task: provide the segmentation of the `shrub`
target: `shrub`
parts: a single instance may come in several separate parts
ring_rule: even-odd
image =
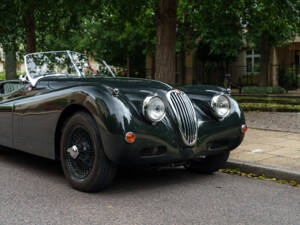
[[[297,76],[295,68],[293,67],[288,68],[287,72],[286,69],[284,66],[281,66],[279,69],[279,84],[287,90],[291,90],[296,89],[298,85],[297,82],[298,77]]]
[[[300,105],[287,105],[272,103],[240,103],[241,108],[245,111],[265,111],[282,112],[300,112]]]
[[[233,95],[234,99],[236,100],[240,103],[272,103],[285,104],[300,105],[300,98],[298,97],[292,97],[286,98],[281,96],[275,97],[270,97],[256,96],[258,95],[252,96],[243,96]]]
[[[265,86],[267,87],[251,86],[247,86],[242,88],[242,93],[245,94],[281,94],[285,93],[285,89],[279,86],[277,87],[273,87]]]

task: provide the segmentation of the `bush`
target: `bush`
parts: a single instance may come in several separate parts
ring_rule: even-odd
[[[267,87],[251,86],[247,86],[242,88],[242,93],[245,94],[281,94],[285,93],[285,89],[279,86],[277,87],[273,87],[265,86]]]
[[[281,97],[271,97],[255,96],[243,96],[233,95],[234,99],[238,101],[240,103],[272,103],[292,105],[300,105],[300,98],[296,97],[288,97],[288,98],[280,96]]]
[[[279,84],[287,90],[291,90],[296,89],[298,85],[297,80],[298,79],[295,68],[293,67],[288,68],[287,72],[286,69],[284,66],[281,66],[279,69]]]
[[[245,111],[265,111],[282,112],[300,112],[300,105],[288,105],[272,103],[240,103],[241,108]]]

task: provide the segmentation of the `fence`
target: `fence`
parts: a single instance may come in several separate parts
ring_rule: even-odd
[[[238,87],[259,85],[261,77],[260,68],[257,68],[256,72],[250,71],[247,66],[230,65],[226,71],[225,66],[209,65],[207,66],[199,66],[197,67],[194,81],[197,83],[209,84],[214,85],[220,85],[224,84],[225,76],[227,73],[231,74],[231,80],[234,85]],[[268,76],[263,77],[267,86],[271,86],[275,83],[278,78],[278,85],[283,87],[288,90],[291,90],[300,88],[300,69],[299,65],[270,65],[268,69]]]
[[[225,65],[221,64],[211,63],[206,64],[198,64],[194,67],[186,67],[184,72],[177,71],[176,77],[177,85],[190,84],[202,84],[217,85],[224,86],[225,78],[225,74],[230,74],[232,83],[234,87],[240,88],[246,86],[258,86],[261,78],[260,71],[259,73],[260,68],[257,68],[257,72],[250,71],[247,66],[233,65],[229,65],[227,69]],[[277,82],[272,81],[278,78],[278,85],[288,90],[291,90],[300,88],[300,69],[299,65],[270,65],[268,69],[268,76],[265,76],[265,82],[268,87]],[[153,72],[150,68],[144,72],[146,72],[147,77],[154,78]]]

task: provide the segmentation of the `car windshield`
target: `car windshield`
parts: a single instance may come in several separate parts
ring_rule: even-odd
[[[35,53],[29,54],[25,56],[25,62],[27,75],[32,79],[37,79],[41,77],[48,76],[76,76],[80,77],[90,75],[97,75],[114,76],[114,74],[109,66],[103,61],[98,62],[84,54],[79,53],[70,51],[55,51],[53,52],[45,52]]]

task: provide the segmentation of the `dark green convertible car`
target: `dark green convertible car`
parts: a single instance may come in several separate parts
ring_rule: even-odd
[[[155,167],[184,165],[187,169],[201,173],[211,173],[224,166],[228,158],[230,151],[240,145],[247,129],[243,113],[238,104],[224,88],[214,86],[196,85],[179,87],[175,88],[165,83],[156,80],[116,77],[109,66],[103,61],[90,64],[86,55],[70,51],[57,51],[29,54],[25,56],[26,75],[20,77],[20,81],[0,81],[0,145],[6,147],[19,150],[47,158],[60,160],[65,176],[72,186],[79,190],[89,192],[98,191],[107,186],[113,181],[118,167],[125,165],[147,167]]]

